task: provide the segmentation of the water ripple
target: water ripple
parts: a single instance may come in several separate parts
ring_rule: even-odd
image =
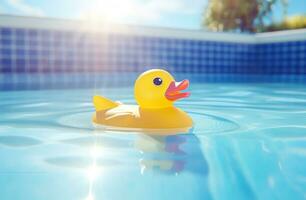
[[[0,136],[0,144],[7,146],[14,147],[26,147],[40,144],[43,142],[39,140],[31,137],[25,136]]]

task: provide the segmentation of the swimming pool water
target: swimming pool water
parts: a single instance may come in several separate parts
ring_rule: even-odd
[[[177,102],[177,106],[188,112],[194,120],[195,126],[191,133],[171,136],[152,136],[139,133],[129,133],[95,130],[91,123],[91,117],[94,111],[91,102],[92,95],[99,94],[127,103],[134,103],[132,88],[118,88],[25,91],[12,91],[0,92],[0,200],[30,199],[35,200],[71,200],[81,200],[164,199],[271,199],[306,199],[306,85],[256,84],[191,84],[191,98]]]

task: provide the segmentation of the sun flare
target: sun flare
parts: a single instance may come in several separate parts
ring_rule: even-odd
[[[114,22],[121,22],[133,14],[133,10],[135,11],[139,5],[136,4],[135,1],[127,0],[114,0],[110,1],[106,0],[94,0],[91,4],[90,8],[83,14],[82,13],[82,18],[84,18],[91,21]]]

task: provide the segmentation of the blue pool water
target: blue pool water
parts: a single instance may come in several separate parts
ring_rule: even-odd
[[[27,91],[0,91],[0,200],[22,200],[26,199],[37,200],[82,200],[163,199],[221,199],[306,199],[306,85],[256,84],[191,84],[192,97],[178,102],[177,106],[188,112],[194,120],[195,126],[191,133],[171,136],[152,136],[139,133],[129,133],[95,130],[90,122],[93,111],[91,100],[92,94],[100,94],[127,103],[134,103],[132,88],[113,88]]]

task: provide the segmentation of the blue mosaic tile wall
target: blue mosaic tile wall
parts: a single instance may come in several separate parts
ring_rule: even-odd
[[[6,73],[35,72],[69,72],[116,71],[139,72],[151,67],[165,67],[172,71],[178,72],[199,73],[248,73],[253,72],[256,66],[252,63],[256,62],[256,49],[254,45],[225,42],[203,41],[180,39],[164,38],[137,36],[114,34],[98,34],[43,30],[0,28],[0,50],[1,72]]]
[[[254,44],[242,43],[232,42],[209,41],[140,36],[119,34],[109,34],[51,30],[23,29],[4,27],[0,27],[0,89],[11,88],[10,82],[19,87],[27,87],[26,85],[36,84],[43,85],[48,80],[46,87],[63,80],[68,87],[74,84],[77,88],[87,84],[91,86],[101,80],[101,74],[120,72],[140,73],[149,68],[165,68],[172,72],[196,75],[196,80],[203,80],[208,82],[235,81],[279,81],[291,82],[297,80],[297,76],[306,74],[306,41],[300,41]],[[84,76],[85,72],[97,75],[93,84],[93,75]],[[266,75],[266,78],[250,77],[250,75]],[[104,76],[103,80],[115,79],[115,75],[111,77]],[[69,73],[69,79],[59,74]],[[19,74],[27,74],[20,77],[15,77]],[[306,81],[304,76],[300,80]],[[42,74],[47,75],[42,78]],[[124,81],[120,78],[119,82]]]
[[[266,74],[306,74],[306,40],[304,41],[280,42],[276,43],[256,44],[256,59],[258,68],[257,69],[259,73]]]

